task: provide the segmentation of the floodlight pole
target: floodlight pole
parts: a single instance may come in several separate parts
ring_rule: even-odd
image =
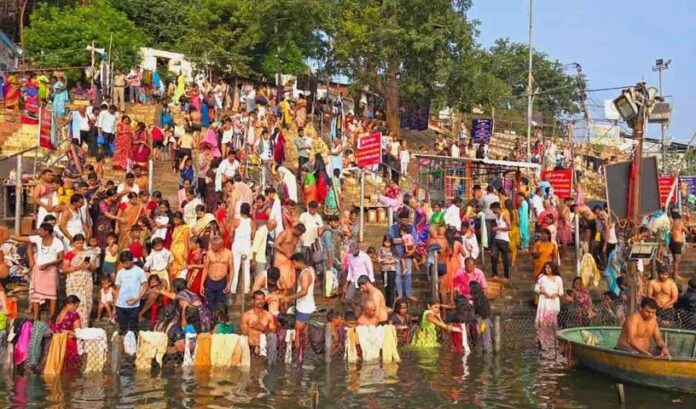
[[[636,147],[633,159],[634,175],[633,188],[631,192],[632,196],[632,205],[631,214],[636,230],[640,224],[641,215],[640,192],[640,187],[643,150],[643,140],[645,121],[645,113],[647,101],[639,107],[638,114],[632,123],[633,137],[636,142]],[[635,89],[640,92],[644,92],[644,84],[638,83]]]
[[[651,69],[658,72],[659,90],[659,94],[661,98],[663,96],[662,79],[662,72],[669,68],[670,59],[666,62],[662,59],[656,60],[656,65]],[[665,123],[660,123],[661,131],[661,168],[662,172],[666,172],[666,159],[665,132]]]
[[[533,26],[534,4],[534,0],[530,0],[529,5],[529,32],[528,55],[528,67],[527,90],[527,131],[527,160],[531,161],[531,145],[532,125],[533,105],[532,86],[533,78],[532,74],[533,64]]]

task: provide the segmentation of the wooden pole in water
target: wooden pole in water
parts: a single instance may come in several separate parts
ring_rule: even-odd
[[[500,351],[501,345],[501,320],[500,315],[496,315],[494,318],[494,350],[496,353]]]
[[[619,400],[621,404],[624,404],[625,402],[625,394],[624,385],[619,383],[620,384],[616,384],[618,395]]]

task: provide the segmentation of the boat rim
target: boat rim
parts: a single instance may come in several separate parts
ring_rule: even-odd
[[[601,330],[608,329],[621,331],[621,327],[615,326],[592,326],[588,327],[579,327],[562,329],[556,332],[556,337],[564,342],[581,346],[593,350],[601,351],[638,359],[655,360],[663,360],[667,362],[696,362],[696,357],[689,358],[681,357],[674,357],[666,358],[654,356],[648,356],[640,354],[635,354],[630,352],[606,348],[588,344],[567,338],[567,334],[573,332],[578,332],[584,330]],[[665,328],[660,329],[663,333],[668,332],[693,335],[696,339],[696,331],[679,329]]]

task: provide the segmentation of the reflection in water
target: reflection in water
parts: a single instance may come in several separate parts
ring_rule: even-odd
[[[98,376],[94,374],[71,378],[46,378],[32,375],[10,377],[6,375],[0,377],[0,407],[113,408],[200,408],[204,407],[305,408],[311,406],[311,392],[315,384],[319,394],[319,407],[383,408],[387,407],[422,408],[474,407],[479,408],[591,408],[618,407],[613,380],[583,369],[567,368],[565,361],[557,356],[545,356],[543,360],[535,351],[527,349],[490,354],[475,351],[467,356],[443,349],[426,351],[403,350],[401,363],[385,365],[378,363],[347,365],[340,359],[325,365],[322,358],[309,357],[303,368],[281,365],[267,367],[260,362],[253,362],[250,370],[203,370],[167,368],[161,373],[140,372],[132,374]],[[645,409],[677,407],[696,407],[696,396],[627,386],[627,407]],[[671,402],[676,399],[681,400],[678,406]]]

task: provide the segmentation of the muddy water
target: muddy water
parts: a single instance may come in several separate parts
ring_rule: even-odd
[[[158,373],[144,372],[82,376],[48,381],[39,376],[11,377],[5,374],[0,381],[0,407],[41,407],[97,409],[102,408],[194,408],[202,407],[295,408],[312,407],[312,391],[318,394],[319,408],[564,408],[620,408],[612,379],[581,369],[567,367],[563,358],[541,357],[530,348],[516,348],[494,355],[487,355],[476,351],[465,357],[445,351],[403,351],[401,364],[348,366],[342,360],[326,364],[311,354],[303,367],[281,365],[268,369],[263,363],[254,361],[250,371],[227,370],[222,372],[173,369]],[[627,408],[696,408],[696,395],[660,391],[640,387],[626,386]]]

